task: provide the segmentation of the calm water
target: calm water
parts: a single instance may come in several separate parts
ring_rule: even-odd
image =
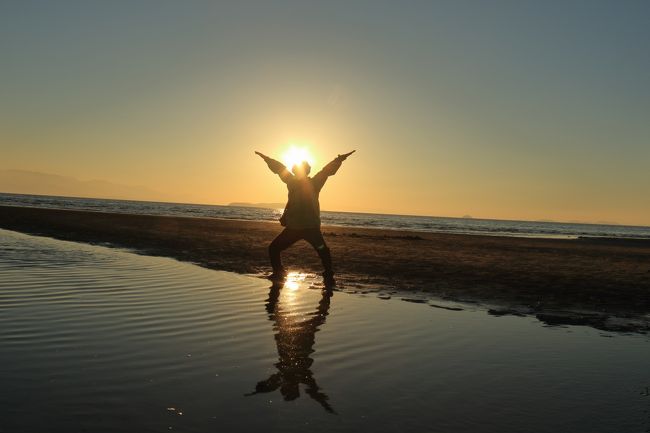
[[[141,256],[121,251],[0,231],[0,432],[163,432],[251,431],[494,432],[642,432],[650,430],[650,368],[650,337],[642,335],[605,334],[587,327],[545,327],[533,318],[493,317],[480,310],[448,311],[420,304],[335,292],[331,297],[296,277],[278,292],[259,279],[205,269],[168,259]]]
[[[390,215],[359,213],[331,212],[323,211],[322,216],[323,224],[339,226],[413,230],[413,231],[513,236],[558,238],[594,237],[637,238],[650,239],[650,227],[612,225],[498,220]],[[266,221],[277,221],[283,209],[269,209],[229,206],[182,204],[117,200],[57,197],[0,193],[0,205],[4,205],[91,210],[109,212],[161,215],[210,217],[221,218]]]

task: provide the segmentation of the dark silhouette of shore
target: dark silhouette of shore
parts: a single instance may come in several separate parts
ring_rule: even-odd
[[[523,306],[534,312],[563,309],[586,310],[622,315],[640,315],[650,313],[650,242],[594,239],[536,239],[427,233],[323,226],[323,234],[334,255],[339,285],[347,289],[363,291],[407,291],[449,299],[509,306]],[[172,257],[210,268],[245,273],[262,273],[268,269],[267,243],[283,228],[277,223],[196,218],[117,214],[96,212],[0,206],[0,228],[70,240],[130,248],[140,253]],[[301,242],[284,254],[287,268],[317,273],[321,270],[320,260],[306,243]]]

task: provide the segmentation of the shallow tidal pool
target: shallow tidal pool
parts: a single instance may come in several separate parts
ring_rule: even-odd
[[[479,309],[453,311],[392,299],[325,291],[311,285],[311,277],[295,273],[282,288],[261,279],[211,270],[165,258],[143,256],[116,249],[54,240],[0,230],[0,432],[164,432],[252,431],[493,432],[650,432],[650,336],[639,334],[616,334],[578,326],[548,327],[531,317],[494,317]]]

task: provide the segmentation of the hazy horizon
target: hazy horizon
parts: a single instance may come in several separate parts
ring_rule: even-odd
[[[89,199],[121,200],[178,204],[199,205],[234,206],[241,205],[255,207],[270,208],[270,204],[276,204],[278,208],[284,207],[284,202],[250,202],[240,200],[224,203],[190,202],[167,199],[163,197],[156,199],[151,197],[147,198],[145,193],[142,199],[139,195],[144,190],[142,187],[116,184],[108,181],[98,180],[81,181],[73,178],[67,178],[83,184],[103,183],[121,188],[133,187],[135,192],[126,195],[114,194],[89,194],[81,192],[76,194],[64,193],[42,193],[38,191],[24,192],[28,189],[7,190],[3,186],[3,172],[13,171],[65,178],[63,176],[47,173],[36,173],[23,170],[8,170],[0,169],[0,194],[30,195],[39,196],[62,197]],[[327,212],[378,214],[402,216],[417,216],[438,218],[477,219],[513,221],[545,222],[554,223],[609,225],[625,225],[645,227],[650,227],[650,225],[636,224],[625,224],[614,221],[594,220],[596,221],[570,220],[537,219],[523,220],[484,217],[466,214],[459,215],[410,214],[390,212],[365,212],[336,209],[321,209]],[[149,193],[160,194],[157,190]]]
[[[650,57],[648,53],[650,3],[638,1],[619,3],[578,1],[402,4],[370,1],[308,4],[290,1],[213,4],[160,1],[93,3],[70,1],[45,3],[26,0],[1,5],[3,74],[0,80],[0,168],[53,174],[82,180],[99,179],[117,185],[139,185],[139,193],[184,203],[279,202],[286,198],[286,188],[253,153],[256,149],[278,159],[291,144],[308,148],[314,159],[314,173],[339,153],[358,150],[322,190],[321,207],[340,211],[414,215],[461,216],[504,220],[611,221],[622,224],[650,226],[649,172],[650,150]]]

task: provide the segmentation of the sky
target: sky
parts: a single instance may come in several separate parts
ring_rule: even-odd
[[[286,188],[252,152],[256,150],[279,158],[290,145],[305,146],[313,154],[315,172],[339,153],[357,150],[321,192],[321,208],[328,210],[532,220],[582,221],[650,225],[650,2],[644,1],[326,1],[114,1],[106,2],[66,1],[48,2],[23,0],[0,2],[0,169],[20,169],[143,187],[160,192],[170,201],[221,204],[232,202],[280,202],[286,198]]]

